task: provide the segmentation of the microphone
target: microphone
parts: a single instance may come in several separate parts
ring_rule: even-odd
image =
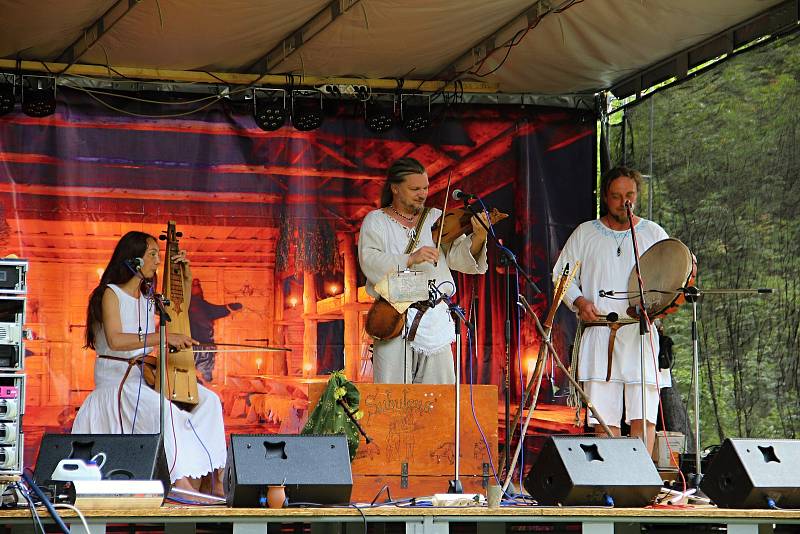
[[[472,194],[466,193],[459,189],[455,189],[452,193],[452,198],[455,200],[472,200],[478,198],[477,196]]]
[[[124,260],[124,263],[132,272],[137,273],[143,268],[144,262],[141,257],[136,257],[136,258]]]
[[[631,209],[633,208],[633,204],[630,200],[626,200],[624,204],[625,208],[627,209]]]

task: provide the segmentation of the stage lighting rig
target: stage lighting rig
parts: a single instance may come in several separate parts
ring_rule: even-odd
[[[389,95],[392,100],[381,100],[381,94],[373,93],[364,103],[365,122],[368,129],[375,133],[384,133],[392,128],[395,122],[397,107],[395,95]]]
[[[16,99],[15,85],[16,78],[14,75],[0,74],[0,116],[10,113],[14,110]]]
[[[408,134],[415,134],[427,128],[431,125],[431,109],[430,96],[424,95],[409,95],[405,94],[400,96],[400,114],[403,127]]]
[[[293,90],[291,98],[292,106],[291,117],[292,123],[295,128],[300,131],[311,131],[321,127],[323,120],[323,93],[317,90]]]
[[[254,119],[258,127],[266,131],[275,131],[281,128],[286,122],[289,113],[286,106],[286,91],[282,89],[253,89],[253,113]]]
[[[22,99],[22,110],[26,115],[39,118],[48,116],[54,114],[56,109],[56,82],[55,78],[39,76],[23,76],[21,85],[22,89],[21,93]]]

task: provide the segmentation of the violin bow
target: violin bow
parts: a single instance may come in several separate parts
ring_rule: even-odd
[[[193,352],[219,353],[250,352],[292,352],[291,348],[279,346],[265,346],[244,344],[232,343],[210,343],[208,344],[204,344],[196,345],[192,347]],[[217,347],[238,347],[235,349],[228,348],[224,349],[217,349]]]
[[[436,245],[437,250],[439,250],[441,242],[443,231],[448,201],[450,194],[450,189],[452,174],[452,169],[448,175],[448,179],[446,189],[446,193],[443,206],[440,225]]]
[[[257,353],[276,352],[280,352],[291,351],[291,349],[285,348],[280,349],[276,348],[248,349],[205,349],[194,347],[191,349],[196,353]]]

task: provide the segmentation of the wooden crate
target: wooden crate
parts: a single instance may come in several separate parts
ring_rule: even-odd
[[[372,440],[368,445],[362,437],[352,468],[354,482],[352,498],[353,502],[370,502],[386,484],[393,499],[428,495],[447,492],[448,480],[454,479],[455,449],[454,434],[455,386],[415,384],[363,384],[356,384],[361,394],[362,426]],[[491,476],[490,453],[493,464],[497,468],[497,388],[493,385],[472,385],[472,395],[475,413],[484,437],[475,422],[470,397],[470,386],[461,385],[459,477],[466,492],[480,492]],[[325,384],[309,384],[309,411],[315,407],[324,388]],[[387,498],[385,492],[380,500]]]

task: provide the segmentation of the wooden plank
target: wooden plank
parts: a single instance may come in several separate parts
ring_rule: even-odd
[[[733,521],[740,523],[770,522],[795,523],[800,520],[800,510],[738,509],[724,509],[711,506],[648,508],[574,507],[549,507],[527,506],[493,508],[479,507],[449,508],[388,506],[371,508],[336,507],[314,508],[229,508],[222,506],[203,507],[180,505],[166,505],[156,509],[130,510],[117,509],[107,510],[87,510],[83,512],[86,518],[110,518],[119,519],[115,523],[142,520],[156,521],[162,519],[173,521],[177,518],[189,518],[222,522],[230,518],[285,518],[300,522],[305,518],[326,517],[383,517],[401,520],[405,517],[474,517],[477,522],[483,517],[507,517],[510,521],[537,518],[549,518],[554,521],[577,520],[584,518],[605,518],[665,521],[671,520],[685,523],[703,521],[718,523]],[[26,508],[0,510],[0,525],[11,519],[30,521],[30,511]],[[71,510],[58,510],[62,518],[74,518],[78,516]]]

